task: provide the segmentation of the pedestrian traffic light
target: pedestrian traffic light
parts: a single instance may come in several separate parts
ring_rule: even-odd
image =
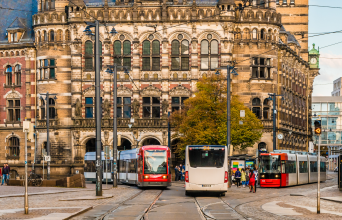
[[[314,124],[315,128],[315,134],[321,134],[321,120],[315,120]]]

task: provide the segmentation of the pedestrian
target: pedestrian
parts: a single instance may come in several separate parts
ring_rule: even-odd
[[[244,169],[245,168],[242,168],[241,173],[241,175],[242,187],[245,188],[246,182],[246,173]]]
[[[7,183],[10,178],[10,167],[7,162],[6,165],[8,167],[6,167],[8,170],[7,179]]]
[[[180,178],[183,182],[184,181],[185,173],[185,168],[181,163],[179,167],[180,169]]]
[[[182,175],[180,167],[178,165],[178,181],[182,181],[181,180]]]
[[[256,169],[254,170],[255,182],[255,193],[256,191],[258,179],[258,170]]]
[[[250,170],[248,167],[246,170],[246,185],[249,185],[249,178]]]
[[[237,168],[237,170],[235,173],[236,184],[238,188],[240,186],[241,176],[241,171],[240,173],[239,168]]]
[[[3,183],[6,182],[7,184],[7,174],[8,170],[7,172],[7,166],[5,162],[3,169],[2,170],[2,184],[1,185],[5,184]]]
[[[179,173],[178,166],[175,166],[175,181],[178,181],[179,175]]]
[[[249,184],[250,192],[254,191],[252,192],[255,193],[255,176],[253,172],[253,171],[252,169],[249,175]]]

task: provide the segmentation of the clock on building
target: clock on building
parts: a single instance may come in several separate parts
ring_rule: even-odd
[[[309,58],[310,68],[319,68],[319,55],[320,57],[319,51],[319,47],[318,50],[315,48],[315,44],[313,44],[313,48],[309,51]]]

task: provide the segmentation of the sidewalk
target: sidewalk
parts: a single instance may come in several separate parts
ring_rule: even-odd
[[[118,203],[138,192],[140,190],[124,186],[120,186],[114,189],[110,184],[106,190],[103,184],[103,197],[99,198],[95,196],[95,184],[87,184],[87,188],[76,188],[76,189],[56,187],[29,187],[29,215],[24,215],[24,187],[12,186],[2,186],[0,192],[0,219],[68,219],[78,213],[86,211],[98,205],[110,202]]]

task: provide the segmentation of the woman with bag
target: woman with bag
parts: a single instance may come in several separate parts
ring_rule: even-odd
[[[246,184],[246,173],[244,169],[241,170],[241,175],[242,187],[244,188]]]
[[[252,192],[255,193],[255,176],[253,170],[251,170],[249,176],[249,184],[250,192],[254,191]]]

